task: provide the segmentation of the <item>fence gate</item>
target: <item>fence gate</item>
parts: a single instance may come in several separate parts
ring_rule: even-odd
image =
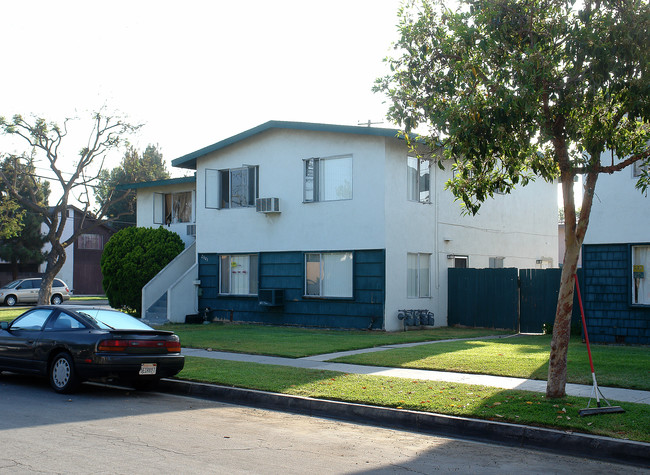
[[[475,327],[485,327],[518,330],[518,270],[513,268],[493,269],[450,268],[448,284],[448,324]]]
[[[541,333],[545,324],[550,324],[554,322],[561,275],[561,269],[475,269],[449,268],[448,303],[448,325],[509,329],[525,333]],[[580,322],[579,306],[575,295],[573,309],[572,322]],[[577,277],[581,280],[581,269]]]

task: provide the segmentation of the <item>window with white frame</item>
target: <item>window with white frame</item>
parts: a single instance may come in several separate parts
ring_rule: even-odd
[[[430,160],[409,156],[407,159],[407,194],[408,200],[424,203],[430,203]]]
[[[504,266],[504,257],[490,257],[489,260],[489,268],[503,268]]]
[[[259,196],[259,166],[242,166],[244,167],[230,169],[218,170],[206,169],[205,174],[206,208],[211,208],[222,209],[233,208],[254,207]]]
[[[193,222],[193,191],[187,191],[185,192],[163,193],[154,193],[154,223],[159,224],[188,223]]]
[[[407,253],[407,296],[410,298],[427,298],[431,296],[430,291],[430,266],[431,254],[425,253]]]
[[[304,202],[310,202],[344,200],[352,199],[352,155],[340,156],[321,158],[311,158],[304,160]]]
[[[454,268],[468,268],[469,266],[469,257],[467,256],[462,256],[454,255],[456,256],[452,256],[453,260]]]
[[[650,245],[644,245],[642,246],[632,246],[632,303],[642,305],[650,305],[650,285],[648,273],[650,270]]]
[[[232,295],[256,295],[258,292],[258,254],[238,254],[236,255],[224,255],[220,256],[220,293]]]
[[[353,256],[352,252],[333,252],[329,253],[305,253],[305,295],[317,297],[330,297],[349,298],[353,297]]]
[[[103,236],[99,234],[81,234],[77,240],[78,249],[91,250],[103,250]]]
[[[633,177],[640,177],[645,169],[647,168],[647,166],[643,160],[637,160],[633,165]]]

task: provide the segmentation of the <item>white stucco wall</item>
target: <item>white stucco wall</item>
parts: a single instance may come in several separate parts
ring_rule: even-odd
[[[187,224],[195,224],[196,212],[196,196],[194,183],[181,183],[154,187],[137,188],[137,202],[136,225],[140,227],[156,228],[162,225],[158,223],[154,223],[154,199],[155,193],[170,193],[191,191],[193,193],[192,198],[192,220],[188,223],[172,223],[168,225],[164,225],[167,229],[178,234],[184,242],[186,248],[195,241],[195,237],[187,232]]]
[[[633,177],[633,167],[629,166],[624,169],[611,175],[601,174],[597,181],[589,224],[583,244],[635,243],[650,241],[650,198],[645,196],[634,187],[639,177]],[[603,164],[611,164],[611,155],[604,153]]]
[[[284,129],[268,131],[201,159],[197,171],[198,206],[197,211],[197,252],[204,253],[219,251],[224,253],[297,250],[320,250],[384,249],[385,245],[384,224],[383,166],[384,148],[383,140],[373,137],[288,130]],[[281,214],[258,214],[254,208],[205,209],[205,169],[217,170],[243,167],[243,165],[259,166],[259,198],[276,197],[280,199]],[[353,200],[303,203],[303,159],[328,156],[351,155],[353,171]]]
[[[386,267],[387,271],[386,330],[398,330],[402,324],[396,319],[398,309],[428,309],[434,312],[437,326],[447,325],[447,269],[453,266],[453,260],[447,259],[447,255],[469,256],[469,267],[480,268],[489,266],[490,257],[504,257],[504,267],[528,268],[557,267],[558,242],[557,223],[557,185],[539,180],[508,195],[496,195],[482,204],[480,211],[476,216],[463,215],[460,203],[456,202],[450,191],[444,189],[445,182],[451,178],[451,169],[441,170],[436,166],[431,167],[431,204],[407,201],[407,180],[406,153],[400,141],[390,140],[387,147],[386,200]],[[407,252],[431,253],[431,298],[407,298]],[[537,260],[545,260],[542,265]]]
[[[61,270],[56,277],[64,281],[68,286],[71,291],[74,291],[74,281],[73,277],[74,263],[74,244],[72,244],[66,248],[66,260]],[[70,208],[68,211],[68,217],[62,234],[60,240],[62,242],[68,239],[74,233],[74,212]],[[45,273],[47,263],[43,262],[39,267],[39,273]],[[43,252],[48,253],[51,249],[51,244],[46,243],[43,248]],[[41,231],[44,235],[49,231],[45,224],[41,224]]]

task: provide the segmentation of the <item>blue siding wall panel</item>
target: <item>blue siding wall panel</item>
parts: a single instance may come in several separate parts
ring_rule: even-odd
[[[353,285],[355,296],[351,299],[325,299],[304,297],[304,252],[299,251],[283,252],[264,252],[259,254],[259,289],[284,289],[284,305],[279,307],[267,307],[259,305],[257,297],[223,296],[218,295],[219,274],[218,267],[219,258],[217,254],[200,254],[199,259],[199,277],[201,281],[202,295],[199,300],[199,305],[202,311],[208,306],[212,318],[223,319],[244,322],[334,328],[367,329],[371,327],[377,329],[384,327],[385,280],[385,250],[361,250],[354,252]]]
[[[631,305],[631,256],[629,244],[609,244],[607,245],[583,245],[584,282],[582,283],[585,312],[590,340],[595,342],[610,343],[650,344],[650,307]]]

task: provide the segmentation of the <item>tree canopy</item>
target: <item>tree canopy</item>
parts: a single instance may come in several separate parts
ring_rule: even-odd
[[[41,282],[38,302],[43,305],[49,302],[51,294],[51,286],[54,278],[64,265],[66,258],[66,248],[76,241],[81,234],[86,233],[101,224],[110,202],[104,203],[95,215],[91,215],[92,199],[90,188],[96,185],[107,154],[121,146],[127,134],[134,132],[140,127],[132,125],[120,118],[99,112],[92,114],[87,141],[82,144],[76,157],[67,155],[65,145],[71,119],[66,119],[61,125],[36,116],[26,119],[20,115],[15,115],[11,120],[0,116],[0,133],[14,137],[29,148],[29,152],[18,156],[19,166],[44,162],[54,176],[49,183],[57,187],[58,201],[52,206],[38,199],[37,195],[22,195],[20,186],[12,180],[11,175],[0,169],[0,179],[10,197],[27,210],[39,216],[47,227],[46,238],[51,247],[46,256],[46,270]],[[73,197],[81,208],[82,218],[70,235],[63,239],[63,235],[68,217],[67,209]]]
[[[8,262],[12,265],[13,279],[18,278],[18,264],[40,264],[46,259],[43,250],[43,246],[46,240],[41,231],[42,216],[30,209],[26,209],[13,199],[9,198],[6,184],[0,181],[0,190],[14,205],[13,217],[19,220],[19,225],[14,233],[10,235],[0,236],[0,259]],[[30,157],[18,157],[10,154],[0,165],[0,169],[11,183],[11,187],[16,189],[21,197],[27,197],[40,206],[47,206],[49,194],[49,183],[37,177],[35,168]]]
[[[118,229],[135,224],[135,207],[136,201],[135,194],[131,191],[116,191],[116,186],[125,184],[159,180],[166,179],[170,177],[161,153],[156,146],[149,144],[141,154],[132,146],[128,147],[119,166],[109,171],[105,170],[101,171],[99,184],[95,189],[95,197],[100,206],[112,201],[106,209],[106,216],[114,219],[113,224]]]
[[[387,59],[391,74],[377,80],[375,90],[386,94],[390,102],[389,117],[409,132],[425,126],[424,140],[432,150],[442,148],[444,158],[453,164],[454,176],[447,185],[470,213],[477,213],[482,203],[498,189],[507,192],[536,178],[561,180],[566,224],[566,251],[551,350],[547,394],[550,398],[564,395],[566,379],[566,353],[570,332],[570,318],[578,254],[587,229],[597,179],[600,173],[613,173],[642,160],[645,166],[637,187],[647,193],[650,128],[650,8],[645,0],[606,0],[578,2],[558,0],[461,0],[457,9],[452,11],[440,0],[410,0],[399,11],[400,38],[395,45],[396,56]],[[581,214],[577,220],[572,184],[577,174],[584,175],[585,186]]]

